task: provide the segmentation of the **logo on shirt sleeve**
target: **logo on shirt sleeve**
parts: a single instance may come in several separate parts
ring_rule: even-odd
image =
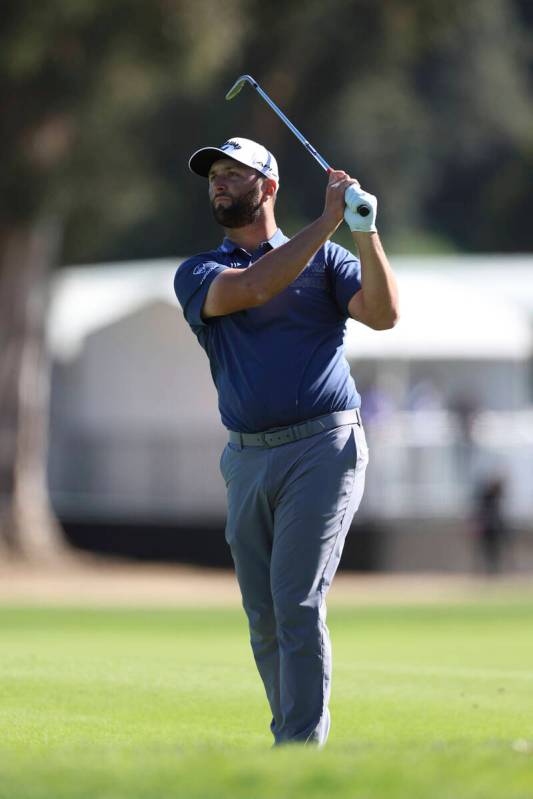
[[[196,265],[194,269],[192,274],[195,276],[199,276],[206,275],[211,271],[216,268],[217,265],[213,263],[201,263]]]

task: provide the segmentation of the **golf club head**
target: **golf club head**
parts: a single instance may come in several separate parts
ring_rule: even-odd
[[[255,80],[249,75],[241,75],[237,80],[232,87],[225,96],[225,100],[231,100],[239,94],[246,82],[248,82],[255,88],[257,85]]]

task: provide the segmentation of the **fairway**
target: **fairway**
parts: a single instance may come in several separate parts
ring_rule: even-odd
[[[417,799],[532,799],[533,787],[533,601],[514,599],[410,606],[332,605],[328,620],[334,647],[332,730],[327,748],[321,752],[294,746],[272,752],[266,701],[249,651],[245,621],[239,608],[115,609],[0,607],[0,799],[160,799],[171,797],[198,799],[305,799],[334,796],[340,799]]]

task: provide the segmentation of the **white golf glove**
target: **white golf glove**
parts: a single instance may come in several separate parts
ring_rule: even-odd
[[[352,184],[346,189],[345,196],[345,202],[346,206],[344,214],[344,218],[349,227],[352,232],[377,232],[375,223],[377,212],[377,198],[373,195],[366,192],[356,185]],[[366,215],[361,214],[357,209],[362,206],[369,211]]]

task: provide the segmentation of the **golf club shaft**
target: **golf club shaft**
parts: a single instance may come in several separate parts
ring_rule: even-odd
[[[327,172],[331,167],[327,162],[317,151],[301,133],[290,121],[286,116],[257,83],[256,82],[254,87],[263,98],[305,147],[308,151],[322,167]]]
[[[321,166],[326,171],[332,169],[328,163],[291,122],[281,110],[271,99],[268,95],[250,75],[242,75],[236,82],[226,95],[226,100],[233,99],[241,90],[245,82],[249,82],[265,101],[298,139]],[[360,204],[357,209],[358,213],[362,216],[367,216],[370,210],[366,204]]]

